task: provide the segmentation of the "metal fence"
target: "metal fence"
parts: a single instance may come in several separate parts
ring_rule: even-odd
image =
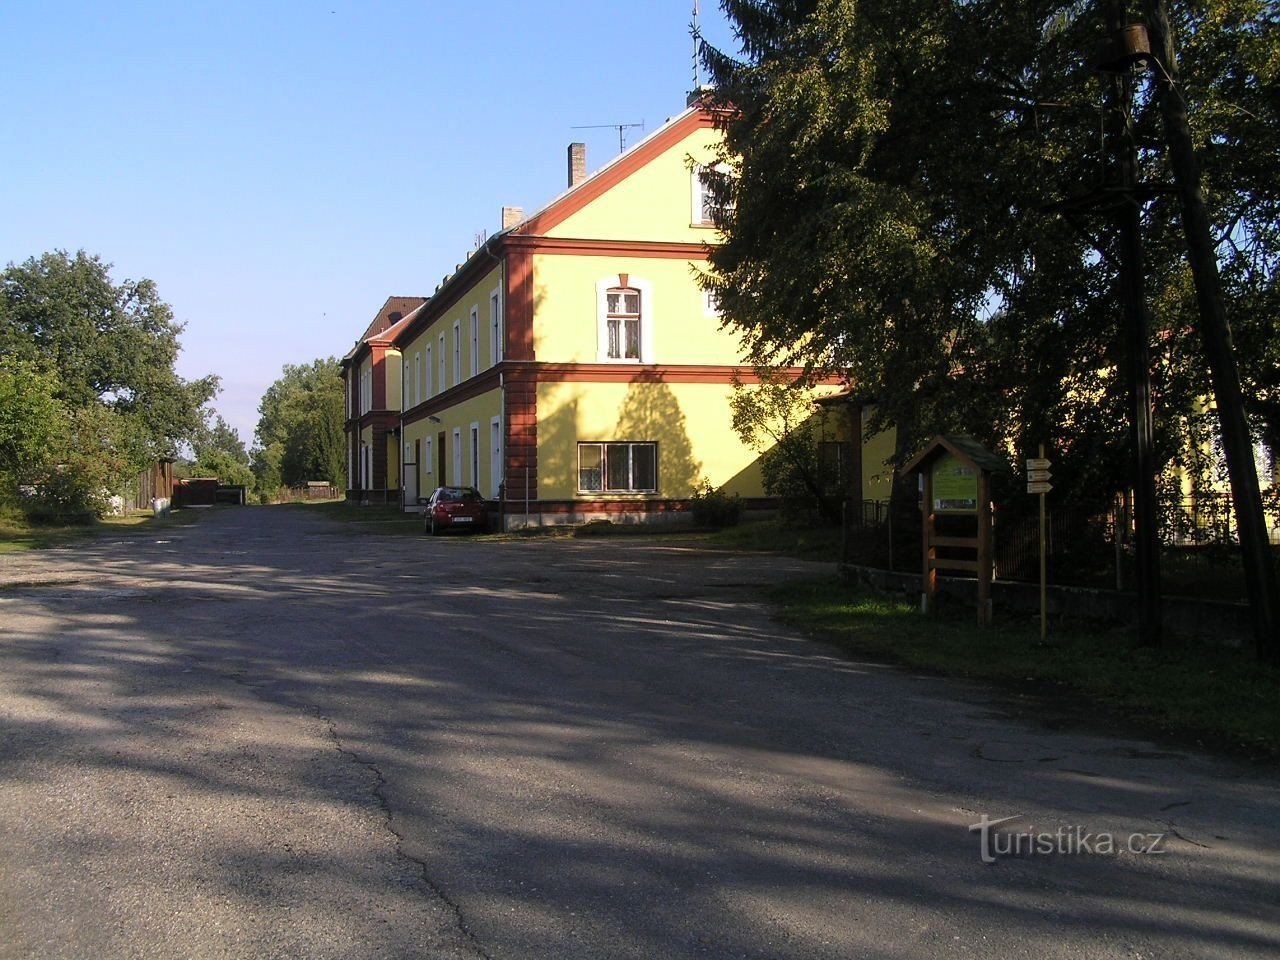
[[[1127,501],[1119,497],[1112,505],[1048,504],[1046,520],[1047,569],[1049,581],[1055,584],[1122,588],[1131,583],[1133,531],[1132,511]],[[894,514],[887,501],[848,501],[844,510],[843,561],[900,572],[920,572],[922,560],[920,509],[915,504]],[[1159,538],[1167,558],[1176,561],[1199,556],[1237,542],[1233,505],[1228,494],[1210,494],[1193,497],[1162,497],[1158,508]],[[1006,580],[1037,580],[1039,573],[1039,516],[1030,503],[995,509],[992,530],[995,577]],[[1274,503],[1269,501],[1268,520],[1272,543],[1280,542],[1280,516]],[[966,522],[947,517],[946,523]]]
[[[338,499],[342,496],[343,491],[338,486],[314,482],[290,488],[282,488],[277,492],[276,501],[280,503]]]

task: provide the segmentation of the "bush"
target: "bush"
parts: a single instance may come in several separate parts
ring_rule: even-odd
[[[723,489],[715,488],[708,479],[703,479],[696,488],[691,499],[691,512],[697,525],[718,529],[737,525],[741,519],[742,505],[740,496],[727,494]]]

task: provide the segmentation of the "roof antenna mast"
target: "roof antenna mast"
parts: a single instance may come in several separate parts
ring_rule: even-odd
[[[701,39],[699,5],[698,0],[693,0],[692,19],[689,28],[692,39],[692,62],[693,88],[695,92],[701,89],[699,50]]]
[[[625,130],[633,128],[644,129],[644,121],[637,123],[620,123],[589,125],[580,125],[572,126],[571,129],[615,129],[618,133],[620,154],[625,148]]]

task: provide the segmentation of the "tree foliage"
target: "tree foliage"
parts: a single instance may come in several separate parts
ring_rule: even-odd
[[[71,410],[99,403],[124,417],[137,434],[145,456],[170,455],[202,425],[202,406],[217,392],[218,380],[213,375],[186,382],[174,371],[182,325],[174,321],[172,308],[160,298],[153,280],[112,282],[109,264],[80,250],[73,256],[57,250],[7,268],[0,277],[0,350],[54,373],[59,381],[58,396]]]
[[[897,426],[902,457],[933,432],[962,428],[995,447],[1025,452],[1044,442],[1063,454],[1054,475],[1065,486],[1107,495],[1127,482],[1126,396],[1122,378],[1113,230],[1099,215],[1060,216],[1049,205],[1103,191],[1110,183],[1100,136],[1102,89],[1089,64],[1105,23],[1101,4],[994,0],[723,0],[742,46],[740,60],[710,48],[703,51],[726,112],[724,161],[733,171],[716,184],[724,203],[724,244],[712,250],[706,281],[757,363],[799,363],[815,374],[838,374],[876,394],[881,422]],[[1259,0],[1204,0],[1173,5],[1184,51],[1184,88],[1205,154],[1207,190],[1223,239],[1219,249],[1257,429],[1275,433],[1277,205],[1280,115],[1275,9]],[[1194,306],[1174,200],[1163,195],[1149,205],[1144,227],[1156,338],[1153,351],[1159,457],[1168,464],[1187,450],[1185,426],[1208,391],[1204,363],[1191,329]],[[1168,183],[1151,84],[1141,86],[1134,115],[1145,180]]]
[[[58,379],[29,361],[10,356],[0,356],[0,478],[5,490],[12,491],[18,486],[37,483],[56,464],[58,452],[65,447],[67,419],[66,409],[58,397],[59,385]]]
[[[250,488],[256,486],[256,479],[250,465],[250,456],[237,431],[219,415],[210,410],[204,422],[191,441],[192,459],[184,465],[184,472],[189,476],[217,477],[223,484],[240,485]]]
[[[282,376],[271,384],[260,403],[253,466],[260,490],[267,491],[317,480],[341,485],[345,467],[344,399],[338,360],[331,357],[299,365],[285,365]]]
[[[758,370],[759,384],[745,384],[735,376],[730,399],[731,426],[744,444],[759,454],[765,493],[782,498],[786,506],[809,504],[829,523],[840,521],[838,492],[829,488],[822,475],[818,458],[821,418],[808,391],[798,389],[790,379],[775,369],[761,366]]]
[[[19,486],[26,490],[24,504],[31,510],[61,517],[101,514],[110,495],[119,492],[151,459],[173,453],[203,424],[203,406],[217,390],[217,377],[211,376],[185,382],[174,369],[181,326],[150,280],[112,282],[108,264],[93,256],[55,251],[0,271],[0,479],[5,499],[15,499]]]

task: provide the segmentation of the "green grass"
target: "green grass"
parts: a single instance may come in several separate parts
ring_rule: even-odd
[[[1171,596],[1198,597],[1219,600],[1247,600],[1247,594],[1239,547],[1235,545],[1216,545],[1211,547],[1162,551],[1161,564],[1161,585],[1163,594]],[[1280,547],[1272,547],[1271,553],[1278,575],[1280,575]]]
[[[703,541],[711,548],[775,552],[802,559],[839,561],[841,551],[841,530],[837,527],[817,526],[789,523],[782,520],[767,520],[746,522],[708,534]]]
[[[308,512],[348,526],[348,531],[354,533],[371,533],[381,535],[402,535],[421,536],[423,532],[423,521],[419,514],[405,514],[398,506],[381,504],[364,506],[343,500],[299,502],[278,505],[271,509],[296,509]]]
[[[16,512],[7,511],[0,515],[0,554],[13,553],[64,546],[104,536],[140,535],[193,523],[199,518],[200,510],[180,510],[172,512],[168,517],[155,517],[151,513],[138,511],[119,517],[109,517],[88,524],[65,525],[32,524]]]
[[[906,602],[875,596],[835,578],[783,585],[771,591],[781,619],[860,657],[901,664],[923,671],[978,680],[1045,697],[1049,707],[1094,724],[1116,716],[1146,731],[1155,731],[1203,745],[1274,759],[1280,758],[1280,669],[1259,664],[1248,654],[1218,648],[1177,647],[1155,650],[1135,647],[1128,633],[1103,629],[1051,633],[1049,644],[1038,643],[1038,622],[1012,622],[984,630],[969,621],[972,610],[958,608],[927,618]]]

